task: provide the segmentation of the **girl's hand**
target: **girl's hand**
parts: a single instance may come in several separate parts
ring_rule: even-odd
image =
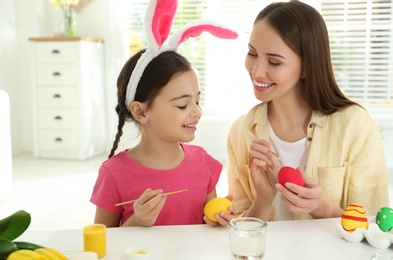
[[[251,144],[249,154],[249,167],[251,178],[253,182],[256,192],[258,198],[263,199],[266,203],[270,204],[274,199],[274,197],[277,191],[275,185],[277,182],[277,178],[278,172],[281,167],[281,164],[277,157],[274,156],[270,150],[270,144],[268,141],[261,139],[254,139]]]
[[[166,201],[166,196],[162,195],[163,191],[159,189],[160,190],[153,190],[148,187],[143,193],[134,203],[134,213],[129,220],[132,218],[133,226],[153,226]]]
[[[229,214],[223,211],[218,214],[215,215],[215,217],[218,222],[214,222],[210,220],[205,216],[204,215],[203,219],[207,225],[212,226],[212,227],[221,225],[222,226],[228,226],[230,220],[236,217],[236,214],[238,214],[238,210],[236,206],[229,206],[228,209],[231,213]],[[233,195],[229,195],[225,197],[233,202]]]
[[[299,167],[296,169],[302,174],[304,181],[304,187],[291,183],[286,183],[284,188],[281,184],[276,183],[277,190],[281,193],[281,197],[284,203],[290,211],[296,214],[310,214],[313,218],[317,218],[340,217],[342,214],[342,209],[331,201],[322,190],[320,186],[316,183],[314,179],[304,174],[302,169]]]

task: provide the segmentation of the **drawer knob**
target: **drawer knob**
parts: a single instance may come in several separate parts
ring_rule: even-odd
[[[59,72],[53,72],[52,76],[53,75],[55,77],[61,76],[61,73]]]
[[[53,98],[61,98],[61,95],[59,94],[55,94],[54,93]]]
[[[58,137],[57,137],[53,140],[56,142],[61,142],[64,140],[62,138]]]
[[[55,49],[53,51],[52,49],[52,54],[59,54],[61,52],[59,50]]]
[[[62,117],[60,116],[55,116],[54,119],[57,120],[62,120]]]

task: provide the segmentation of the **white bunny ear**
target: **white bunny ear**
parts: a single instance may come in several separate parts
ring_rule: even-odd
[[[208,32],[219,38],[228,39],[236,39],[238,35],[236,32],[217,23],[206,20],[201,20],[190,23],[175,33],[168,39],[168,35],[169,35],[177,8],[178,0],[150,0],[145,17],[145,29],[147,44],[147,49],[138,60],[128,83],[125,104],[128,110],[131,103],[134,100],[137,87],[145,69],[151,61],[161,53],[165,51],[176,51],[180,45],[190,37],[197,37],[204,32]]]
[[[177,8],[177,0],[151,0],[147,8],[145,19],[145,29],[148,48],[152,48],[157,51],[163,44],[166,40],[170,32]]]
[[[238,33],[218,23],[212,21],[206,20],[197,20],[190,23],[180,29],[170,36],[168,40],[167,46],[165,49],[177,50],[181,44],[191,37],[196,37],[200,36],[204,32],[208,32],[215,36],[219,38],[226,39],[235,39],[238,37]]]
[[[137,86],[142,76],[145,69],[152,59],[153,59],[161,53],[160,49],[168,37],[171,29],[174,17],[176,13],[178,0],[150,0],[147,9],[145,17],[145,29],[147,44],[147,48],[146,50],[139,59],[132,73],[128,83],[125,104],[128,110],[132,101],[134,101]]]

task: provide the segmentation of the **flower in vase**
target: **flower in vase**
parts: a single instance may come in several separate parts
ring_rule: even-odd
[[[62,12],[63,16],[64,26],[64,35],[67,36],[76,36],[77,34],[77,30],[75,18],[75,14],[73,12],[73,6],[78,4],[80,0],[49,0],[51,5],[56,8],[60,8]]]

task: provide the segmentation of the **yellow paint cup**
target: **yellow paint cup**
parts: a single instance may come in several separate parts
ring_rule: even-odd
[[[98,256],[100,258],[104,257],[106,254],[106,226],[101,224],[95,224],[84,227],[83,229],[84,247],[84,251],[87,252],[95,252]]]

